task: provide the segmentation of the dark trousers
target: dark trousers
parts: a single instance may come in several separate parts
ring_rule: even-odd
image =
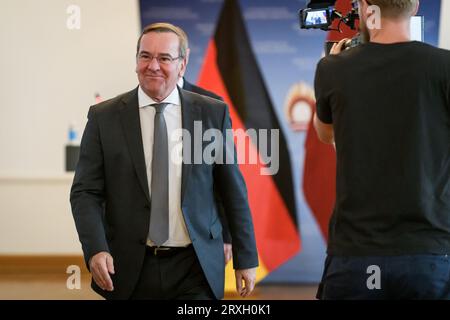
[[[355,299],[370,300],[393,299],[450,299],[450,257],[446,255],[427,255],[383,256],[379,257],[371,256],[359,257],[327,256],[323,277],[316,298],[325,300],[342,299]]]
[[[174,251],[174,253],[161,251],[155,255],[153,250],[148,247],[139,280],[130,299],[140,300],[145,299],[171,300],[175,299],[196,300],[211,300],[215,298],[208,284],[192,245],[184,249]]]

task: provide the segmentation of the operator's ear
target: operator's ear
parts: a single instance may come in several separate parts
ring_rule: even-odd
[[[369,5],[366,0],[358,0],[359,5],[358,8],[358,14],[359,12],[360,19],[365,18],[367,18],[367,9]]]
[[[419,8],[420,4],[420,0],[419,2],[418,0],[415,8],[412,14],[412,16],[413,16],[417,15]]]

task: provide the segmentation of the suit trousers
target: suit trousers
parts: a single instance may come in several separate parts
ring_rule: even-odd
[[[155,255],[154,251],[149,246],[147,248],[142,270],[137,284],[130,298],[133,300],[197,300],[214,300],[215,297],[206,279],[192,244],[189,247],[176,250],[174,254],[161,251]]]

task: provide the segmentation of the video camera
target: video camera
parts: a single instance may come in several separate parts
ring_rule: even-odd
[[[336,10],[335,7],[336,0],[310,0],[307,6],[307,8],[299,10],[299,20],[301,29],[320,29],[326,31],[337,31],[341,32],[340,26],[342,22],[347,25],[351,30],[356,30],[356,21],[359,20],[358,7],[358,0],[352,0],[352,9],[345,16]],[[424,41],[424,16],[415,16],[411,18],[411,40],[418,41]],[[359,34],[346,42],[343,47],[342,50],[355,47],[364,42],[362,38]],[[335,41],[327,41],[325,44],[325,53],[328,55]],[[340,19],[337,28],[333,29],[332,24],[336,19]]]
[[[340,26],[342,22],[347,25],[351,30],[356,30],[356,21],[359,20],[358,7],[358,0],[352,0],[352,9],[345,16],[336,10],[335,7],[336,0],[332,0],[328,1],[324,0],[311,0],[305,9],[299,10],[299,20],[301,29],[320,29],[326,31],[337,31],[341,32]],[[352,39],[347,41],[344,45],[342,50],[349,48],[355,47],[361,43],[361,37],[358,35]],[[325,44],[326,54],[330,52],[332,45],[336,42],[329,41]],[[339,18],[339,23],[336,29],[331,28],[333,21]]]

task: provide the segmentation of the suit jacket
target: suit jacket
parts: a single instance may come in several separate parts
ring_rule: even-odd
[[[185,79],[184,78],[183,85],[183,89],[203,95],[208,96],[212,98],[217,99],[223,101],[223,98],[210,91],[206,90],[201,87],[195,85],[189,82]]]
[[[217,191],[215,195],[217,206],[223,229],[222,233],[223,237],[224,243],[232,243],[231,235],[229,229],[228,223],[226,218],[225,210],[222,201]],[[183,89],[203,95],[216,99],[223,101],[222,97],[221,97],[210,91],[204,89],[191,83],[184,79],[183,84]]]
[[[144,260],[149,229],[151,200],[149,196],[139,116],[137,88],[129,92],[91,107],[88,114],[88,120],[81,143],[80,156],[75,175],[70,197],[73,215],[87,266],[91,257],[101,251],[110,252],[114,259],[115,273],[112,277],[115,291],[109,292],[103,291],[92,281],[92,288],[107,299],[126,299],[130,297],[138,280]],[[222,299],[224,290],[224,262],[222,228],[215,201],[213,185],[222,198],[233,241],[233,261],[235,270],[258,266],[258,261],[252,221],[247,199],[246,186],[236,162],[232,164],[190,164],[184,162],[182,166],[181,208],[192,243],[207,280],[216,298]],[[182,127],[190,132],[193,141],[194,121],[202,121],[203,130],[213,128],[222,131],[225,138],[225,130],[231,128],[227,105],[221,101],[179,89],[182,107]],[[188,139],[183,139],[183,148]]]

